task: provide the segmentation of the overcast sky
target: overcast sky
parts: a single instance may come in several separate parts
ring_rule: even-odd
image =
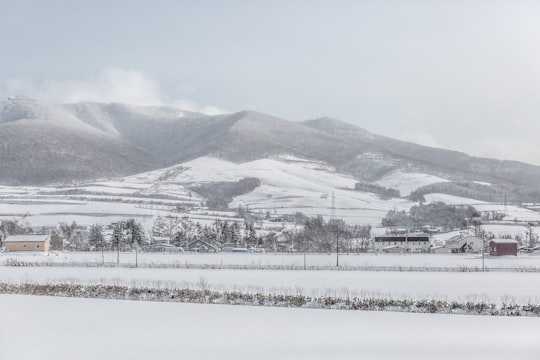
[[[92,101],[118,101],[139,104],[175,104],[186,109],[214,113],[247,109],[257,110],[291,120],[330,116],[350,122],[376,133],[428,145],[460,150],[475,155],[540,163],[540,1],[357,1],[115,1],[49,1],[0,0],[0,97],[23,94],[53,102]]]

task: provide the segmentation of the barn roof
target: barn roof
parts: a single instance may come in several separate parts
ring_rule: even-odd
[[[41,234],[43,235],[17,235],[9,236],[3,241],[6,242],[44,242],[51,236],[49,235],[45,235]]]
[[[196,247],[200,248],[204,246],[208,249],[208,248],[212,248],[216,250],[220,250],[219,249],[218,245],[212,243],[199,239],[195,240],[194,240],[189,243],[188,244],[188,248],[190,248],[194,245],[199,244],[201,245],[197,246]]]
[[[517,241],[512,239],[491,239],[490,242],[502,244],[517,244]]]
[[[428,242],[430,241],[430,237],[431,236],[428,235],[424,236],[378,236],[374,237],[374,241],[377,242],[404,242],[423,241]]]

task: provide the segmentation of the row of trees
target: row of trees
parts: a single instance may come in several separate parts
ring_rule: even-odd
[[[354,188],[358,191],[374,193],[381,199],[386,200],[393,198],[400,198],[401,196],[400,191],[396,189],[391,188],[387,188],[376,184],[361,182],[363,183],[356,183]]]
[[[371,225],[352,225],[346,224],[342,219],[332,219],[326,222],[322,216],[307,218],[302,228],[295,228],[281,233],[281,238],[284,239],[286,244],[290,244],[290,250],[298,252],[336,252],[338,245],[341,252],[365,252],[368,248],[371,235]]]
[[[409,196],[410,199],[414,201],[425,202],[424,195],[432,193],[441,193],[472,199],[493,202],[502,202],[506,197],[508,201],[517,202],[521,200],[511,191],[511,189],[495,185],[490,185],[474,182],[467,182],[463,181],[459,182],[449,182],[441,182],[425,185],[413,191]]]
[[[461,206],[447,205],[442,202],[435,202],[426,205],[422,204],[414,206],[408,212],[395,210],[390,210],[382,220],[382,225],[386,227],[420,227],[426,225],[448,228],[465,228],[469,219],[480,218],[480,214],[473,206]]]
[[[278,232],[270,232],[258,235],[252,224],[217,220],[210,225],[203,225],[194,222],[187,217],[166,216],[156,218],[152,231],[154,236],[164,236],[169,237],[174,245],[185,248],[191,242],[199,239],[222,246],[227,243],[240,247],[261,247],[269,250],[280,251],[319,252],[335,252],[338,240],[341,251],[349,252],[356,251],[366,251],[371,237],[371,226],[348,225],[342,220],[335,220],[325,221],[321,216],[313,217],[305,217],[303,227],[293,226]]]
[[[150,244],[150,240],[144,230],[141,224],[131,217],[130,219],[120,221],[114,224],[112,236],[108,242],[105,237],[103,227],[102,225],[96,224],[89,227],[88,236],[88,242],[91,248],[98,250],[109,250],[114,249],[120,251],[135,250],[145,248]]]
[[[154,236],[164,236],[169,237],[174,245],[185,248],[191,242],[197,240],[202,240],[215,243],[222,245],[226,243],[230,243],[236,246],[244,246],[257,247],[262,245],[262,237],[258,236],[252,224],[248,223],[241,224],[236,221],[223,221],[218,219],[211,225],[204,225],[194,222],[186,216],[182,217],[172,216],[158,216],[155,221],[153,227],[152,232]]]
[[[4,219],[0,220],[0,238],[6,237],[10,235],[18,235],[27,234],[32,232],[32,230],[28,223],[25,219],[24,217],[20,219],[15,218],[11,219]]]

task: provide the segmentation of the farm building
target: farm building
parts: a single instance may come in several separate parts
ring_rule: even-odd
[[[171,241],[170,237],[160,236],[153,236],[152,239],[152,245],[171,245]]]
[[[517,241],[509,239],[494,239],[490,241],[490,256],[497,256],[512,255],[517,256],[518,246]]]
[[[412,252],[416,253],[421,252],[428,252],[430,247],[430,237],[421,235],[422,236],[405,236],[400,235],[396,236],[388,236],[374,237],[372,247],[375,252]]]
[[[201,252],[215,252],[213,253],[220,251],[220,247],[217,245],[212,244],[212,243],[201,240],[196,240],[191,242],[187,245],[187,249],[188,251]]]
[[[445,246],[435,246],[430,248],[430,252],[436,254],[448,254],[452,253],[453,249]]]
[[[483,241],[481,238],[471,235],[466,235],[460,234],[449,239],[445,241],[445,246],[451,249],[453,253],[480,253],[483,248]]]
[[[162,236],[153,236],[151,242],[150,251],[155,252],[184,252],[183,248],[172,245],[170,237]]]
[[[403,247],[396,245],[394,246],[388,246],[383,248],[382,251],[386,253],[405,253],[406,251],[407,250]]]
[[[8,236],[4,241],[4,245],[7,250],[12,251],[47,251],[49,250],[51,238],[50,235],[16,235],[12,236]]]
[[[222,251],[225,252],[233,252],[233,249],[237,247],[235,244],[231,243],[224,243],[222,247]]]
[[[150,251],[153,252],[184,252],[183,248],[168,244],[162,243],[157,243],[159,244],[154,244],[150,246]]]

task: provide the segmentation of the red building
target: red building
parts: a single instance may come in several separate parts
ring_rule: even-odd
[[[517,256],[517,251],[518,245],[517,241],[509,239],[495,239],[490,241],[490,256],[499,256],[510,255]]]

